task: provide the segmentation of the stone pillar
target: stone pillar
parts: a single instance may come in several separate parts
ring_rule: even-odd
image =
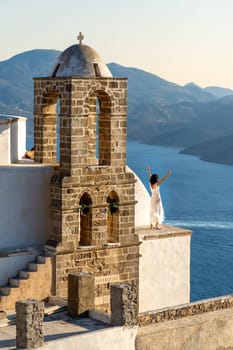
[[[132,326],[137,324],[138,308],[138,296],[137,287],[133,285],[123,284],[118,285],[111,285],[111,325],[116,326]]]
[[[16,302],[16,344],[17,348],[28,349],[33,349],[42,346],[44,343],[43,325],[44,309],[44,303],[40,301],[28,299],[29,300],[20,301]]]
[[[76,317],[85,315],[88,311],[94,308],[94,276],[87,273],[82,272],[80,273],[70,274],[68,277],[68,314],[72,317]]]

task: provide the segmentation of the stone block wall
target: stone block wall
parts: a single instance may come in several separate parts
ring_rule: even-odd
[[[57,268],[56,277],[56,295],[63,297],[67,297],[68,279],[68,275],[73,273],[82,272],[93,274],[95,277],[95,308],[105,312],[110,312],[110,288],[111,284],[122,283],[128,283],[138,286],[138,269],[139,249],[139,245],[123,245],[118,247],[114,247],[87,249],[81,249],[78,251],[68,254],[58,254],[56,257],[56,264]]]
[[[132,173],[122,173],[114,174],[112,169],[108,167],[102,168],[88,168],[83,171],[83,182],[67,177],[53,176],[50,187],[51,191],[51,233],[50,238],[56,241],[61,241],[59,250],[72,250],[78,248],[82,239],[81,220],[84,219],[81,212],[81,198],[84,193],[88,194],[91,200],[90,211],[88,215],[91,227],[90,240],[88,245],[95,246],[102,246],[108,242],[108,234],[107,230],[111,227],[108,224],[109,203],[107,201],[108,196],[113,189],[117,194],[119,199],[118,210],[114,215],[117,218],[118,236],[115,241],[124,244],[132,244],[136,242],[134,231],[134,211],[135,207],[134,188],[135,179]]]
[[[60,121],[60,171],[68,175],[80,175],[80,167],[88,165],[110,165],[114,167],[126,166],[126,128],[127,106],[127,79],[123,78],[105,78],[99,79],[70,77],[68,78],[34,78],[34,129],[35,151],[35,160],[42,163],[56,164],[56,106],[58,101],[60,101],[60,111],[59,115]],[[96,127],[96,99],[100,100],[99,126],[98,131]],[[99,133],[99,159],[97,162],[96,153],[96,133]]]

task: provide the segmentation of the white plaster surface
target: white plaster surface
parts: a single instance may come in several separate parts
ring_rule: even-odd
[[[81,334],[77,336],[73,336],[46,343],[43,347],[37,349],[54,350],[74,350],[78,349],[87,350],[121,350],[135,350],[135,340],[137,332],[137,327],[132,328],[114,327],[110,328],[93,332],[88,332]]]
[[[136,349],[139,350],[217,350],[233,350],[233,308],[217,310],[201,314],[182,318],[175,320],[167,321],[143,327],[139,327],[136,342]]]
[[[43,245],[49,237],[49,220],[50,215],[49,210],[49,184],[52,172],[52,168],[48,166],[19,165],[17,166],[0,166],[0,221],[1,225],[0,234],[0,250],[8,248],[14,248],[27,247],[39,245]]]
[[[75,350],[79,349],[84,350],[135,350],[135,343],[138,327],[110,327],[103,323],[98,322],[94,320],[83,318],[78,319],[70,318],[63,314],[56,313],[56,314],[50,316],[44,320],[43,328],[44,332],[44,338],[45,342],[43,346],[36,348],[39,350]],[[0,322],[0,348],[3,350],[11,350],[16,349],[15,345],[16,341],[16,325],[4,326],[5,321],[3,320],[3,326],[1,326],[1,319]],[[11,319],[15,318],[13,313]]]
[[[150,205],[150,196],[146,188],[139,177],[137,175],[132,169],[127,166],[127,171],[132,172],[137,180],[135,184],[135,199],[137,202],[135,206],[135,226],[141,226],[148,225],[148,227],[150,223],[149,219]]]
[[[175,233],[172,234],[172,228],[162,224],[162,230],[149,230],[151,237],[145,240],[141,237],[142,244],[140,246],[139,279],[139,313],[143,312],[186,303],[190,302],[190,235],[182,235],[183,229],[180,230],[181,235],[179,235],[179,229],[175,228]],[[161,238],[155,239],[157,235],[161,235]]]
[[[15,277],[17,273],[17,270],[20,269],[26,268],[27,262],[32,261],[35,259],[35,254],[32,254],[28,255],[20,256],[8,257],[0,258],[0,285],[7,285],[8,283],[8,278],[11,277]]]
[[[112,327],[110,328],[105,328],[104,330],[100,330],[92,332],[87,332],[74,336],[72,336],[54,341],[48,342],[43,346],[38,348],[38,350],[77,350],[75,349],[89,350],[135,350],[135,340],[137,332],[137,327],[131,327],[133,328],[125,327]]]
[[[0,164],[10,164],[10,128],[9,124],[4,124],[2,125],[0,124]]]

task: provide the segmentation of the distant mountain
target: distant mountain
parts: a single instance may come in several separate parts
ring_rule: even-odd
[[[226,96],[233,95],[233,90],[231,89],[223,88],[214,86],[210,86],[203,89],[207,92],[210,93],[215,96],[220,98]]]
[[[20,115],[24,116],[28,118],[28,129],[31,134],[32,131],[33,96],[33,77],[46,76],[50,74],[53,65],[60,51],[52,50],[33,50],[27,52],[21,53],[5,61],[0,61],[0,113]]]
[[[196,115],[193,111],[193,103],[211,101],[215,100],[216,97],[200,88],[194,88],[189,84],[184,87],[167,81],[151,73],[135,68],[124,67],[114,63],[107,65],[115,77],[128,77],[128,137],[131,139],[147,142],[148,139],[156,141],[157,135],[163,134],[167,131],[171,131],[179,127],[183,128],[185,124],[189,123]]]
[[[188,91],[191,91],[189,92],[193,94],[192,95],[196,97],[196,101],[200,102],[203,101],[203,102],[209,100],[213,100],[213,98],[216,98],[215,94],[211,93],[212,92],[205,90],[207,89],[203,89],[194,83],[192,82],[187,84],[183,87]]]
[[[216,99],[216,96],[213,95],[198,87],[198,88],[193,89],[194,84],[189,84],[182,86],[167,81],[153,74],[136,68],[124,67],[119,65],[115,63],[109,63],[108,66],[113,75],[119,77],[128,77],[129,90],[130,96],[139,97],[141,100],[141,96],[146,98],[150,103],[155,102],[161,105],[166,105],[175,104],[181,102],[199,102],[210,101]]]
[[[148,143],[184,147],[189,147],[197,145],[207,148],[211,147],[209,143],[212,139],[228,135],[233,128],[233,90],[216,87],[201,88],[194,83],[181,86],[165,80],[151,73],[136,68],[126,67],[111,62],[108,66],[114,77],[128,77],[128,139]],[[28,117],[28,133],[33,134],[33,77],[44,76],[49,76],[57,57],[60,52],[55,50],[31,50],[17,55],[5,61],[0,62],[0,113],[21,115]],[[228,148],[230,143],[225,142]]]
[[[196,155],[200,156],[204,160],[221,162],[233,164],[233,142],[228,135],[233,133],[233,96],[227,96],[210,102],[178,104],[175,106],[171,106],[172,110],[175,107],[177,113],[181,116],[189,115],[189,123],[178,124],[177,127],[167,131],[157,136],[155,143],[151,138],[148,142],[169,146],[184,147],[184,153]],[[225,149],[226,150],[222,153],[224,141],[225,140]],[[229,153],[225,156],[224,152]]]
[[[230,134],[223,137],[215,138],[209,141],[203,142],[199,144],[185,149],[180,152],[180,153],[193,155],[197,155],[200,159],[211,162],[215,162],[225,164],[232,164],[233,166],[233,133]]]

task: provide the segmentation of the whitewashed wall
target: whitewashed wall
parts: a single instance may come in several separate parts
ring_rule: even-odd
[[[38,350],[75,350],[79,349],[86,350],[135,350],[135,341],[137,333],[137,327],[111,327],[100,330],[89,332],[83,332],[81,335],[80,333],[75,335],[73,331],[74,335],[45,343],[44,346],[38,348]]]
[[[5,164],[10,164],[11,159],[10,158],[10,128],[9,124],[3,123],[5,124],[1,124],[0,122],[0,165]]]
[[[27,264],[27,262],[32,261],[35,259],[35,254],[29,254],[25,255],[20,255],[12,257],[0,257],[0,285],[7,285],[8,283],[8,278],[11,277],[15,277],[17,274],[17,270],[26,268]]]
[[[176,228],[172,228],[163,224],[163,228],[161,231],[151,230],[151,235],[149,239],[141,239],[142,243],[140,247],[139,276],[139,312],[143,312],[188,303],[190,302],[190,234],[186,235],[187,230]],[[148,234],[149,229],[145,232]],[[143,232],[141,232],[142,236],[143,238]]]
[[[49,210],[49,184],[52,172],[52,168],[47,166],[26,164],[28,165],[0,166],[0,258],[0,284],[5,284],[7,281],[7,277],[11,277],[16,275],[17,270],[26,267],[26,262],[33,260],[33,254],[22,256],[20,250],[37,247],[43,247],[49,236],[50,215]],[[4,258],[2,256],[13,250],[19,250],[19,256]]]
[[[132,169],[127,166],[127,171],[133,173],[135,177],[136,181],[135,186],[135,199],[137,202],[135,206],[135,227],[148,225],[149,228],[150,222],[149,214],[150,210],[150,196],[146,188],[139,177],[137,175]]]
[[[51,167],[37,165],[17,165],[15,166],[0,166],[0,245],[0,249],[4,249],[10,247],[28,247],[32,245],[44,244],[48,237],[49,233],[49,184],[52,172]]]

